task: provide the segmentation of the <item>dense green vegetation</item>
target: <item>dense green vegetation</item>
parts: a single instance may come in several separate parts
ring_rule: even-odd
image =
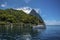
[[[29,23],[35,25],[43,23],[40,21],[42,20],[40,20],[35,16],[28,14],[27,14],[21,10],[15,10],[10,8],[10,9],[1,10],[0,8],[0,24],[13,23],[21,23],[28,24]]]

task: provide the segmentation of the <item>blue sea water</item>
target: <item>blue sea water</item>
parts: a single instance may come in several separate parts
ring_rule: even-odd
[[[0,40],[60,40],[60,25],[50,25],[45,27],[47,28],[45,29],[39,29],[38,27],[38,33],[34,35],[26,34],[28,35],[16,35],[12,37],[8,36],[7,37],[0,35]]]
[[[47,28],[46,29],[42,31],[38,32],[39,33],[35,36],[33,37],[36,37],[31,40],[60,40],[60,25],[50,25],[45,27]]]

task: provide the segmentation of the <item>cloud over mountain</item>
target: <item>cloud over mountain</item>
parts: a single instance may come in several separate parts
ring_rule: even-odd
[[[23,8],[16,8],[16,10],[22,10],[26,13],[29,14],[33,8],[37,13],[39,13],[39,9],[37,8],[25,7],[21,7]]]

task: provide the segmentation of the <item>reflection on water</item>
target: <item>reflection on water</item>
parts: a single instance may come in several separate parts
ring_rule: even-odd
[[[21,35],[16,35],[18,34],[14,35],[4,34],[0,34],[0,39],[7,40],[33,40],[31,39],[35,40],[39,40],[34,36],[37,36],[37,34],[29,35],[31,34]],[[39,39],[40,39],[40,38],[39,37]]]
[[[40,38],[38,39],[35,36],[37,36],[38,35],[38,33],[35,34],[30,34],[31,32],[30,28],[27,28],[25,29],[25,27],[24,28],[23,30],[21,30],[22,28],[20,29],[21,25],[18,26],[18,25],[15,25],[13,26],[12,24],[11,25],[0,25],[0,40],[40,40]],[[43,32],[43,29],[35,29],[35,30],[38,30],[38,32]],[[23,31],[23,32],[20,31]],[[24,25],[25,26],[25,25]],[[29,25],[28,26],[29,26]],[[21,34],[22,33],[22,34]],[[23,34],[24,33],[24,34]]]
[[[38,33],[32,35],[32,40],[40,40],[41,39],[39,35],[45,31],[45,29],[41,29],[37,28],[38,32]],[[38,36],[39,36],[39,37],[38,38]]]
[[[26,31],[25,34],[20,34],[20,32],[19,31],[17,32],[17,30],[14,28],[15,31],[14,32],[13,31],[11,31],[12,29],[10,29],[10,26],[9,29],[4,27],[4,26],[0,26],[0,40],[60,40],[60,26],[57,26],[55,25],[55,26],[46,26],[46,30],[45,29],[39,29],[38,27],[37,29],[34,30],[38,30],[38,33],[30,34],[30,32],[27,33]],[[18,30],[20,30],[18,29]],[[18,26],[17,27],[18,27]],[[4,29],[4,30],[3,29]]]

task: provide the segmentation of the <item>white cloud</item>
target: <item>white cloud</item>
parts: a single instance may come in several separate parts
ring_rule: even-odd
[[[32,0],[23,0],[26,2],[24,3],[28,3]]]
[[[5,3],[0,5],[2,7],[6,7],[7,6],[7,2],[5,2]]]
[[[38,14],[40,9],[36,8],[35,8],[35,9]]]
[[[17,10],[22,10],[26,13],[29,14],[31,12],[32,8],[31,7],[23,7],[21,8],[14,8]],[[39,9],[35,8],[33,8],[37,13],[39,13]]]
[[[29,14],[32,9],[33,8],[27,7],[23,7],[21,8],[16,8],[16,10],[22,10],[26,13]]]
[[[54,20],[45,20],[45,24],[48,25],[60,25],[60,21]]]

